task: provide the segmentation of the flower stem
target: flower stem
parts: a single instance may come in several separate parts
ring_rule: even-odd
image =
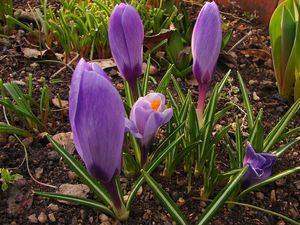
[[[112,199],[113,205],[112,204],[113,211],[114,211],[117,218],[121,221],[123,221],[127,219],[129,215],[129,213],[126,208],[118,192],[117,184],[115,179],[112,179],[111,181],[105,184],[104,185],[106,189],[110,195]]]
[[[208,85],[204,84],[199,84],[198,91],[198,99],[196,112],[197,114],[199,128],[201,128],[203,125],[203,116],[205,105],[205,103],[206,93]]]
[[[137,80],[135,79],[136,80],[132,80],[128,81],[130,87],[132,92],[132,97],[133,95],[134,103],[137,99]]]

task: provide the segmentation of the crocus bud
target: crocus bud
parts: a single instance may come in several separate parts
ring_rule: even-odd
[[[96,178],[106,187],[112,198],[115,208],[118,210],[122,208],[122,204],[117,191],[115,178],[120,174],[121,168],[122,147],[123,143],[125,122],[124,121],[124,107],[118,92],[107,78],[105,73],[97,64],[91,63],[86,63],[82,58],[77,65],[72,77],[69,100],[69,116],[76,149],[90,174]]]
[[[202,115],[204,108],[206,92],[209,84],[211,82],[215,69],[218,58],[220,53],[222,40],[222,26],[220,17],[220,13],[217,6],[215,2],[210,3],[206,2],[199,14],[193,31],[191,44],[193,59],[193,73],[199,84],[199,88],[198,101],[197,111]]]
[[[243,178],[243,185],[246,186],[256,183],[265,179],[269,177],[272,173],[272,168],[276,161],[277,157],[276,155],[268,153],[256,153],[254,149],[249,142],[246,145],[246,150],[244,159],[243,164],[243,166],[249,165],[249,167],[246,173]]]
[[[131,6],[127,4],[122,3],[115,6],[110,18],[109,28],[108,33],[110,46],[113,57],[119,70],[121,74],[129,83],[131,87],[134,92],[136,91],[136,81],[138,77],[142,74],[143,48],[144,33],[144,29],[141,18],[136,10]]]
[[[163,94],[157,93],[151,93],[143,97],[141,97],[136,101],[131,110],[129,119],[125,118],[125,125],[126,131],[130,131],[136,138],[139,138],[141,144],[142,150],[142,156],[141,163],[142,165],[146,162],[148,151],[155,137],[158,128],[168,122],[171,118],[173,114],[173,110],[170,108],[165,110],[165,98]]]

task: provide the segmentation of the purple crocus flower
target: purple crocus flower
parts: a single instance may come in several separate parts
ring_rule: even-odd
[[[120,96],[117,91],[109,80],[104,71],[96,63],[87,63],[82,58],[77,65],[72,77],[69,100],[69,113],[70,123],[73,133],[74,141],[76,149],[90,174],[96,178],[106,187],[112,198],[115,208],[118,210],[122,208],[122,204],[117,191],[115,178],[120,174],[121,168],[122,147],[123,143],[125,122],[124,121],[124,107]]]
[[[133,7],[128,4],[121,3],[121,4],[115,6],[110,18],[109,28],[108,33],[110,46],[113,57],[121,74],[129,83],[131,87],[135,96],[136,88],[136,81],[138,77],[142,74],[143,51],[144,29],[141,19],[137,11]]]
[[[265,179],[269,177],[272,173],[272,166],[275,164],[277,157],[276,155],[268,153],[256,153],[254,149],[249,142],[246,145],[246,150],[244,159],[243,164],[243,166],[249,165],[249,167],[246,173],[243,178],[243,184],[244,186],[248,186],[254,183],[256,183]]]
[[[222,26],[220,17],[220,13],[217,6],[215,2],[206,2],[199,14],[193,31],[191,45],[192,49],[193,61],[193,73],[197,80],[199,84],[198,102],[197,109],[198,119],[201,124],[202,122],[202,116],[204,108],[206,92],[210,82],[211,82],[215,69],[218,58],[220,53],[222,40]]]
[[[146,162],[148,151],[155,137],[158,128],[168,122],[171,118],[173,114],[173,110],[170,108],[165,110],[165,98],[163,94],[157,93],[150,93],[144,97],[141,97],[136,101],[131,110],[129,119],[125,118],[125,125],[126,131],[130,131],[135,137],[140,139],[141,146],[142,150],[142,156],[141,163],[142,165]]]

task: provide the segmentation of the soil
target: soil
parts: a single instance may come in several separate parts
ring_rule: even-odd
[[[241,95],[233,91],[237,86],[237,71],[240,72],[249,91],[255,114],[263,107],[265,134],[271,129],[293,103],[278,98],[270,50],[270,41],[267,28],[260,24],[255,16],[242,12],[237,6],[229,9],[223,9],[224,24],[233,30],[233,38],[224,51],[228,50],[251,30],[251,35],[227,54],[222,54],[219,61],[214,82],[220,81],[228,69],[232,69],[231,77],[233,78],[231,85],[226,85],[225,92],[229,94],[224,96],[221,102],[234,101],[241,104]],[[32,190],[39,191],[55,191],[54,189],[37,184],[29,176],[25,164],[21,166],[24,156],[24,151],[22,147],[14,137],[10,135],[0,149],[0,168],[15,168],[12,172],[21,174],[24,178],[13,185],[5,192],[0,192],[0,224],[7,225],[18,225],[38,223],[51,224],[118,224],[100,212],[86,207],[75,205],[68,205],[57,201],[39,197],[32,194]],[[25,91],[29,72],[33,74],[35,97],[39,96],[39,91],[41,87],[41,77],[45,78],[50,90],[50,100],[58,94],[63,100],[67,100],[71,75],[71,70],[66,69],[57,75],[58,83],[50,82],[53,74],[62,68],[61,64],[49,61],[53,56],[46,55],[37,59],[24,57],[22,49],[26,48],[35,48],[31,41],[29,34],[17,27],[12,37],[0,39],[0,71],[1,79],[5,82],[18,82]],[[294,174],[262,188],[255,192],[248,195],[240,201],[275,211],[300,222],[300,174]],[[80,183],[79,179],[71,172],[67,166],[48,144],[47,140],[36,136],[27,148],[29,160],[29,167],[34,176],[38,175],[37,179],[41,182],[58,186],[65,183],[75,184]],[[152,175],[179,205],[190,224],[194,224],[198,217],[209,203],[199,200],[199,189],[202,183],[201,179],[193,179],[193,190],[187,194],[187,176],[179,167],[170,179],[161,176],[163,168],[159,167]],[[147,185],[143,185],[143,190],[134,202],[129,219],[122,224],[132,225],[137,224],[175,224],[156,199]],[[224,207],[212,221],[211,224],[219,225],[224,224],[272,224],[282,225],[288,223],[274,216],[242,207]],[[57,110],[55,106],[51,105],[52,110],[48,124],[50,134],[54,134],[71,131],[67,114]],[[282,156],[278,160],[274,168],[275,173],[300,165],[300,146],[296,145]],[[234,122],[236,116],[242,117],[243,113],[236,110],[218,123],[222,125]],[[122,80],[114,75],[114,69],[106,71],[112,76],[117,88],[123,93]],[[227,160],[225,151],[220,145],[218,150],[220,154],[217,163],[224,166]],[[192,88],[196,98],[196,87],[192,86],[191,77],[187,80],[178,78],[182,86]],[[129,178],[122,178],[122,184],[125,190],[129,190],[133,180]],[[195,18],[199,10],[199,6],[189,5],[190,14]],[[300,116],[299,113],[288,127],[300,126]],[[16,1],[16,8],[22,8],[23,1]],[[1,110],[0,121],[5,121]],[[157,80],[163,72],[159,72],[156,76]],[[218,187],[214,194],[222,188]],[[93,198],[93,194],[89,193],[89,197]],[[53,1],[54,5],[58,1]]]

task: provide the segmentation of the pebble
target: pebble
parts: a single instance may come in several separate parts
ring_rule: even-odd
[[[34,62],[35,63],[30,64],[30,67],[35,68],[39,67],[39,64]]]
[[[258,81],[256,80],[249,80],[248,84],[249,82],[249,85],[253,85],[257,84]]]
[[[277,222],[276,225],[286,225],[286,223],[282,220],[281,220]]]
[[[276,202],[276,193],[274,189],[271,191],[270,198],[271,203],[272,202]]]
[[[264,194],[261,192],[257,192],[256,194],[256,198],[260,200],[263,200],[264,198]]]
[[[258,101],[260,100],[260,98],[255,91],[254,93],[253,91],[253,100]]]
[[[27,148],[32,144],[33,140],[33,138],[31,137],[26,137],[28,138],[24,138],[22,141],[22,142],[25,146]]]
[[[297,219],[299,215],[299,213],[295,208],[291,208],[290,210],[289,208],[289,212],[291,216],[293,219]]]
[[[88,186],[84,184],[70,184],[66,183],[59,186],[59,188],[57,192],[61,194],[71,195],[79,197],[86,198],[88,193],[90,192],[90,190]],[[61,200],[58,201],[67,204],[74,204],[72,203]]]
[[[299,189],[300,191],[300,180],[296,181],[294,183],[298,191]]]
[[[36,214],[30,214],[32,215],[28,216],[28,219],[30,223],[38,223],[38,218],[37,220]]]
[[[53,213],[49,213],[51,214],[48,214],[48,217],[51,222],[55,222],[56,220],[56,219]]]
[[[41,223],[46,223],[48,219],[47,220],[47,215],[43,212],[41,212],[38,217],[38,221]]]
[[[286,183],[286,178],[283,178],[275,181],[276,185],[280,187],[285,185]]]
[[[200,201],[200,206],[203,208],[205,208],[207,205],[208,204],[204,201]]]
[[[0,146],[3,146],[7,144],[7,135],[5,134],[0,134]]]
[[[104,222],[109,221],[109,217],[104,214],[100,214],[99,217],[100,222]]]
[[[54,204],[50,203],[52,204],[49,204],[47,208],[51,210],[52,211],[58,211],[59,209],[58,205]]]
[[[180,206],[184,205],[185,203],[185,202],[184,198],[180,197],[177,201],[177,205]]]
[[[142,185],[137,192],[137,196],[140,196],[142,194],[143,190]]]
[[[72,171],[68,171],[68,176],[70,180],[74,180],[77,179],[78,176],[76,175],[77,174]]]
[[[35,169],[35,177],[38,179],[40,179],[43,173],[43,168],[39,167]]]
[[[60,156],[57,152],[53,151],[49,151],[51,152],[48,152],[48,159],[50,160],[54,160],[52,161],[57,160],[61,157]]]

